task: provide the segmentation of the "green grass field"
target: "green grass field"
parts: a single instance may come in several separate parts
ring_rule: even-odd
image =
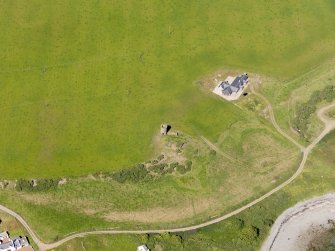
[[[71,232],[114,227],[129,228],[159,227],[194,224],[230,211],[263,194],[289,177],[295,170],[300,157],[298,149],[277,133],[267,119],[263,102],[251,94],[236,103],[224,102],[197,83],[217,71],[235,69],[259,74],[263,82],[259,90],[272,102],[279,125],[295,138],[299,137],[289,128],[297,105],[308,100],[314,91],[321,89],[335,79],[334,65],[335,41],[335,0],[281,1],[196,1],[103,1],[78,0],[45,2],[40,0],[2,0],[0,4],[0,113],[0,167],[1,179],[67,177],[68,182],[54,190],[43,192],[17,192],[13,186],[14,182],[0,192],[0,202],[23,215],[44,241],[58,240]],[[258,205],[220,224],[182,235],[184,250],[252,250],[257,249],[269,230],[271,223],[281,211],[302,199],[334,189],[333,160],[325,155],[333,156],[334,134],[330,134],[314,152],[307,169],[292,185]],[[175,131],[180,131],[189,143],[182,157],[175,152],[176,158],[186,158],[193,161],[192,171],[184,175],[172,174],[149,181],[120,184],[113,180],[100,180],[90,174],[102,171],[114,171],[155,158],[161,146],[156,137],[162,122],[169,122]],[[128,250],[145,241],[156,250],[180,250],[180,237],[166,234],[162,236],[108,236],[74,240],[64,245],[60,250],[94,249],[99,243],[104,250]],[[204,136],[219,147],[229,158],[214,152],[199,137]],[[312,116],[310,136],[317,134],[321,124]],[[259,229],[261,233],[255,237],[255,229]]]
[[[5,0],[0,3],[1,58],[0,63],[0,108],[1,114],[0,131],[0,170],[4,178],[29,177],[43,177],[86,174],[94,171],[118,169],[148,159],[153,152],[152,140],[161,122],[167,121],[180,130],[193,135],[201,134],[213,140],[231,124],[239,120],[239,110],[230,104],[220,101],[200,92],[193,82],[212,71],[222,67],[236,67],[265,73],[287,79],[303,72],[327,58],[335,52],[333,27],[335,23],[334,1],[310,1],[302,3],[294,1],[258,1],[246,0],[242,3],[229,1],[205,1],[188,3],[179,1],[98,1],[55,1],[48,3],[41,1],[19,1]]]

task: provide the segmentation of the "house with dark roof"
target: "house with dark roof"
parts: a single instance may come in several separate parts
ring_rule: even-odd
[[[19,237],[10,238],[8,232],[2,232],[4,233],[0,233],[0,251],[14,251],[18,250],[27,251],[34,251],[32,247],[31,247],[27,238],[28,237],[23,237],[19,236]]]
[[[27,238],[25,237],[16,237],[12,238],[13,243],[15,248],[16,248],[16,250],[20,249],[26,246],[29,246],[29,243]]]
[[[224,81],[219,81],[219,83],[217,87],[213,90],[214,93],[225,98],[229,100],[233,100],[238,99],[242,91],[248,83],[249,81],[249,77],[247,73],[245,73],[235,77],[230,77],[230,76]]]
[[[228,95],[232,95],[230,94],[236,93],[240,90],[244,88],[245,84],[249,83],[248,82],[248,77],[247,73],[241,75],[236,77],[229,86],[229,82],[227,81],[222,82],[221,87],[222,85],[222,90],[223,94]],[[225,90],[228,89],[228,90],[226,93]]]

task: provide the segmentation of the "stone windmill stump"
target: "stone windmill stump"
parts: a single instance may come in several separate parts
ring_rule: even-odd
[[[160,129],[161,135],[167,135],[168,133],[171,128],[171,126],[167,124],[162,124]]]

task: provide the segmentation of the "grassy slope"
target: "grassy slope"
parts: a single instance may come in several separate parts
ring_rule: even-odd
[[[117,225],[123,228],[164,227],[172,227],[191,224],[204,221],[210,217],[228,212],[255,197],[259,196],[286,179],[294,172],[300,157],[297,149],[268,128],[266,123],[261,123],[255,119],[251,119],[243,124],[232,125],[233,132],[236,136],[234,144],[230,144],[232,138],[224,138],[227,143],[222,145],[225,153],[230,155],[234,160],[230,160],[218,154],[214,155],[210,154],[210,150],[204,142],[188,138],[185,156],[193,162],[192,171],[182,176],[174,174],[134,184],[130,183],[122,184],[112,181],[87,178],[72,179],[62,186],[54,190],[46,192],[17,192],[13,189],[7,188],[0,193],[0,200],[8,206],[23,215],[44,240],[53,240],[71,232],[99,228],[113,227]],[[174,143],[173,135],[166,138]],[[183,138],[179,137],[175,138],[184,142]],[[14,201],[12,197],[21,198]]]
[[[333,66],[335,61],[335,59],[332,59],[318,66],[296,78],[287,81],[283,81],[276,79],[267,79],[264,84],[261,90],[269,99],[273,105],[276,115],[277,120],[281,127],[288,133],[297,140],[301,139],[298,134],[293,132],[290,128],[291,122],[294,117],[297,106],[308,101],[314,91],[323,89],[324,87],[335,83],[335,70]],[[310,124],[308,132],[311,137],[312,138],[319,134],[322,129],[323,125],[314,113],[308,123]],[[321,106],[325,104],[318,104]]]
[[[1,30],[7,34],[0,45],[6,48],[1,60],[0,83],[1,108],[4,118],[0,123],[0,127],[5,133],[0,138],[5,146],[1,153],[1,168],[14,167],[4,173],[8,176],[50,176],[87,173],[91,171],[114,168],[143,160],[151,154],[150,145],[153,133],[161,121],[167,120],[186,132],[203,135],[215,141],[220,133],[239,120],[237,108],[202,94],[191,83],[198,77],[223,65],[252,69],[287,78],[299,73],[323,59],[333,52],[333,41],[332,26],[334,22],[330,1],[302,3],[273,1],[270,6],[265,1],[256,5],[251,1],[245,1],[243,5],[232,2],[211,4],[153,3],[128,2],[124,4],[113,3],[113,12],[109,2],[89,3],[55,2],[52,8],[38,2],[2,1],[6,13],[1,13]],[[82,215],[48,206],[42,206],[29,217],[51,219],[53,228],[43,234],[51,236],[73,229],[93,228],[98,225],[102,227],[107,223],[86,216],[84,222]],[[22,202],[18,211],[29,212],[32,205]],[[221,236],[220,225],[218,231],[209,230],[208,238],[217,233],[217,239]],[[10,201],[9,197],[2,193],[1,201]],[[221,15],[223,9],[231,15]],[[202,232],[201,238],[207,234]],[[252,29],[248,24],[253,23]]]
[[[63,245],[59,248],[54,250],[82,250],[84,245],[85,250],[95,250],[98,248],[101,250],[111,250],[115,251],[124,250],[136,250],[137,246],[142,244],[145,238],[142,236],[131,235],[133,236],[125,235],[119,235],[117,236],[105,236],[101,237],[91,236],[83,238],[73,241],[71,241]]]
[[[163,250],[258,250],[262,242],[266,237],[269,230],[271,222],[275,220],[284,210],[302,200],[330,192],[335,190],[335,177],[333,167],[335,163],[335,132],[331,132],[312,153],[308,162],[305,170],[300,177],[287,187],[264,201],[240,214],[218,224],[187,234],[183,234],[183,246],[180,245],[175,248],[175,241],[171,239],[167,241],[161,240],[155,242],[163,246]],[[100,241],[104,242],[117,240],[119,236],[95,236],[81,241],[88,243]],[[137,236],[122,236],[122,239],[126,241],[130,245],[139,245],[146,240]],[[79,241],[78,239],[63,245],[59,250],[72,250],[73,247],[79,247]],[[248,231],[252,226],[260,229],[259,239],[252,235],[248,235]],[[117,250],[117,245],[111,245],[105,250]],[[243,221],[245,226],[241,228],[241,221]],[[152,249],[156,251],[162,249]],[[90,251],[95,249],[86,249]]]
[[[238,108],[204,95],[191,83],[202,75],[223,66],[238,67],[286,77],[298,74],[327,57],[334,52],[333,42],[335,37],[332,30],[335,20],[332,1],[310,1],[302,3],[294,1],[258,1],[246,0],[242,3],[231,1],[212,2],[206,1],[189,3],[178,1],[126,1],[55,1],[51,4],[40,1],[5,1],[0,2],[0,30],[3,35],[0,44],[2,50],[0,64],[0,89],[1,129],[0,169],[7,178],[42,176],[76,175],[98,170],[110,170],[145,160],[152,154],[151,144],[153,135],[162,121],[169,121],[174,126],[191,134],[202,134],[212,139],[238,119]]]

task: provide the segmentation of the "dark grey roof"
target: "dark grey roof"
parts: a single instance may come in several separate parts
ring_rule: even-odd
[[[244,75],[241,75],[235,78],[235,79],[231,85],[232,86],[237,87],[235,88],[239,88],[244,85],[244,84],[247,80],[248,78],[247,74],[242,74]]]
[[[228,87],[224,89],[223,92],[225,95],[231,95],[232,93],[231,87]]]
[[[222,83],[221,81],[220,87],[222,87],[224,89],[230,86],[228,82],[224,81]]]
[[[233,82],[232,82],[231,86],[233,86],[239,88],[241,86],[242,82],[240,75],[238,78],[237,76]]]
[[[243,81],[247,81],[248,79],[248,75],[246,74],[245,74],[241,75],[242,82]]]
[[[13,243],[16,249],[17,248],[23,246],[25,246],[29,244],[28,239],[25,237],[15,237],[11,240],[13,240]]]

